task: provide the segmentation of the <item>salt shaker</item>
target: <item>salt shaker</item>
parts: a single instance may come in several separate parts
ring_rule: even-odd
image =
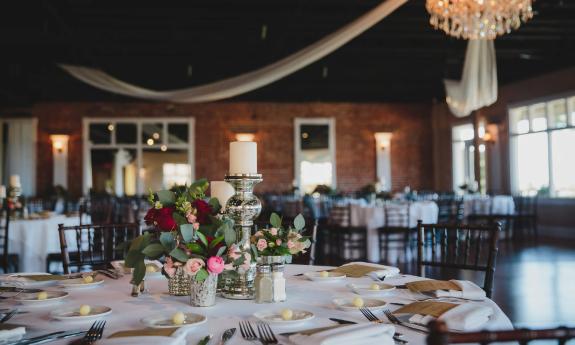
[[[268,303],[273,301],[273,289],[272,280],[271,269],[270,265],[257,265],[257,274],[255,278],[254,284],[255,288],[255,299],[256,303]]]
[[[273,293],[273,302],[281,302],[285,301],[287,297],[286,294],[286,280],[283,273],[284,269],[284,264],[272,264],[272,271]]]

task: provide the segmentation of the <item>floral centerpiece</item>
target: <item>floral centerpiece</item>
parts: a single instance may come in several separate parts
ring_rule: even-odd
[[[216,198],[212,198],[207,201],[205,193],[209,185],[206,179],[195,181],[191,186],[176,187],[171,190],[163,190],[155,193],[150,192],[149,201],[152,207],[145,216],[146,224],[153,226],[153,231],[149,231],[138,237],[131,243],[125,259],[125,265],[134,269],[132,279],[132,284],[138,284],[143,281],[146,271],[145,259],[158,259],[165,258],[165,263],[161,272],[169,279],[169,290],[172,295],[187,295],[194,284],[202,284],[207,281],[215,288],[213,280],[217,281],[217,276],[224,270],[224,266],[227,246],[235,242],[235,234],[231,220],[219,214],[220,206]]]
[[[297,255],[303,253],[310,247],[311,243],[310,238],[302,235],[305,228],[305,222],[304,217],[300,214],[294,219],[293,224],[286,228],[282,224],[282,218],[273,212],[270,218],[270,226],[264,229],[258,231],[251,237],[252,247],[255,247],[258,256],[262,258],[262,262],[268,263],[275,262],[283,262],[290,263],[293,255]]]

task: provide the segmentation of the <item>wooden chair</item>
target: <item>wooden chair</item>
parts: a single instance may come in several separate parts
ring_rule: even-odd
[[[464,216],[463,199],[454,195],[446,195],[444,196],[440,196],[436,202],[438,206],[438,223],[445,224],[449,223],[456,224],[463,222]]]
[[[92,197],[86,201],[85,210],[90,216],[91,222],[93,224],[109,224],[113,223],[114,213],[116,205],[116,200],[112,197]]]
[[[513,342],[522,345],[526,345],[530,342],[540,340],[556,340],[559,345],[564,345],[567,341],[575,338],[575,328],[559,327],[559,328],[536,330],[524,329],[501,331],[488,331],[486,330],[477,332],[457,333],[450,333],[446,325],[443,321],[433,321],[429,324],[430,332],[427,338],[427,345],[437,345],[460,344],[472,343],[485,345],[499,342],[508,343]]]
[[[2,269],[4,273],[10,272],[11,267],[15,273],[18,271],[18,254],[9,254],[9,240],[10,218],[10,210],[8,207],[8,203],[5,199],[0,212],[0,246],[2,250],[1,254],[0,263]]]
[[[390,263],[390,255],[391,249],[398,251],[403,251],[405,260],[407,262],[407,254],[411,247],[411,234],[412,230],[409,225],[410,221],[410,203],[406,203],[404,204],[388,204],[384,205],[385,221],[385,226],[378,228],[378,234],[379,246],[381,253],[381,260],[386,263]],[[391,245],[395,245],[395,248],[391,248]]]
[[[321,237],[323,254],[323,258],[327,264],[334,265],[339,265],[351,261],[367,261],[367,228],[359,226],[352,226],[351,217],[351,205],[334,206],[331,211],[327,225],[321,229]]]
[[[140,234],[140,228],[138,223],[129,223],[127,224],[114,224],[66,226],[59,224],[59,235],[64,273],[69,275],[71,267],[76,267],[78,271],[85,269],[94,269],[107,267],[111,261],[122,259],[124,256],[124,251],[116,248],[120,244],[132,240]],[[73,252],[69,252],[68,236],[72,236],[75,248]]]
[[[538,219],[537,214],[538,197],[516,196],[514,198],[515,207],[516,211],[513,217],[514,221],[514,229],[515,231],[514,236],[524,238],[528,235],[532,235],[536,241],[538,238],[538,230],[537,223]]]
[[[418,248],[417,263],[419,276],[425,277],[425,267],[433,267],[445,269],[466,270],[485,272],[483,288],[486,292],[487,296],[491,298],[496,260],[498,249],[498,238],[500,230],[500,224],[487,226],[441,224],[423,224],[418,220]]]

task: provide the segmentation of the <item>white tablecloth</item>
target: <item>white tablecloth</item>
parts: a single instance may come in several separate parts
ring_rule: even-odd
[[[58,215],[47,219],[29,220],[15,220],[10,222],[9,243],[9,253],[19,254],[19,270],[23,272],[46,272],[46,258],[49,253],[60,253],[60,247],[58,229],[58,224],[63,224],[67,226],[79,225],[79,217],[67,217],[63,215]],[[68,241],[72,244],[75,240],[71,237]]]
[[[368,261],[377,263],[380,262],[381,251],[379,246],[378,235],[378,228],[385,226],[385,212],[383,206],[371,206],[356,204],[350,204],[351,221],[351,226],[364,226],[367,228],[368,236],[367,248],[368,252]],[[431,201],[423,201],[421,202],[415,202],[410,204],[409,215],[409,227],[413,228],[417,226],[417,221],[420,220],[428,224],[437,222],[438,218],[438,207],[436,203]],[[391,206],[394,207],[397,205],[398,209],[407,206],[400,204]],[[392,224],[395,226],[400,224]]]
[[[479,195],[468,195],[464,197],[464,216],[466,217],[472,214],[481,215],[488,215],[492,214],[505,215],[511,215],[515,213],[515,207],[513,197],[508,195],[483,196]]]
[[[148,279],[147,284],[150,293],[136,298],[130,296],[129,276],[116,281],[107,279],[103,285],[92,289],[71,290],[69,298],[59,304],[59,307],[76,306],[83,304],[110,306],[114,311],[106,318],[107,322],[104,337],[121,330],[140,329],[145,328],[139,320],[144,317],[161,313],[173,314],[178,311],[199,313],[207,316],[207,323],[191,328],[187,337],[187,344],[194,344],[210,333],[218,340],[225,329],[234,327],[238,329],[238,321],[245,319],[255,320],[252,315],[257,311],[272,310],[280,310],[285,308],[309,310],[315,314],[315,318],[305,323],[291,326],[271,326],[275,333],[290,332],[335,324],[327,318],[338,318],[358,322],[367,322],[359,311],[349,312],[339,310],[331,303],[334,297],[355,297],[345,285],[349,283],[370,282],[369,278],[350,278],[337,282],[312,282],[303,277],[289,277],[287,281],[287,290],[288,300],[282,303],[272,304],[257,304],[252,301],[229,300],[218,297],[215,306],[207,308],[191,307],[187,297],[172,297],[167,294],[167,282],[164,278]],[[29,326],[27,337],[59,330],[87,329],[92,322],[74,324],[54,321],[50,321],[49,313],[57,307],[35,308],[21,308],[32,312],[16,315],[11,322]],[[493,308],[494,314],[484,328],[494,330],[504,330],[513,329],[509,319],[493,301],[487,300],[482,303]],[[398,325],[397,330],[404,334],[410,345],[426,345],[425,336]],[[287,265],[286,272],[287,276],[311,270],[316,271],[324,269],[316,266]],[[399,285],[419,278],[411,276],[398,276],[386,279],[389,284]],[[229,344],[253,344],[242,339],[239,330]],[[280,336],[278,340],[283,344],[290,344],[286,337]],[[391,294],[385,300],[392,303],[397,297]],[[69,339],[51,344],[69,344]],[[388,305],[391,310],[398,309],[399,305]],[[383,312],[374,312],[379,317],[384,319]]]

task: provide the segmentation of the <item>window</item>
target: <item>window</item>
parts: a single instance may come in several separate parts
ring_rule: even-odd
[[[335,163],[335,121],[330,118],[307,118],[303,119],[295,119],[295,165],[297,185],[302,192],[311,194],[318,185],[324,185],[332,188],[336,188]]]
[[[176,184],[189,184],[193,179],[193,123],[193,119],[167,119],[163,120],[117,119],[85,119],[84,123],[86,135],[84,141],[85,152],[84,169],[84,193],[90,192],[126,196],[146,193],[149,189],[156,190],[169,188]]]
[[[537,195],[561,197],[575,197],[575,178],[573,174],[575,170],[575,155],[573,151],[575,144],[575,97],[553,99],[546,102],[540,102],[525,106],[511,108],[509,111],[511,139],[512,179],[514,192],[529,195]]]
[[[460,190],[460,187],[465,186],[471,186],[475,180],[475,166],[474,155],[475,149],[473,141],[474,137],[474,130],[472,124],[463,124],[465,125],[454,126],[452,129],[452,153],[453,161],[452,165],[453,175],[453,187],[455,191]]]

